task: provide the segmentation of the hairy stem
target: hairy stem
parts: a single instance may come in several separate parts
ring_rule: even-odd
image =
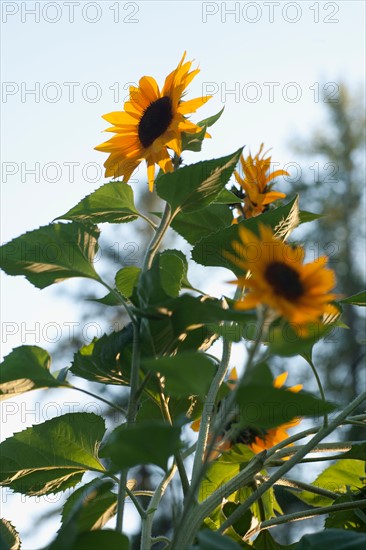
[[[220,527],[219,532],[224,533],[236,520],[240,518],[253,503],[275,483],[285,475],[291,468],[297,464],[310,452],[316,447],[318,443],[338,427],[347,417],[355,409],[366,399],[366,391],[365,391],[348,405],[336,418],[329,423],[327,427],[323,427],[308,443],[301,448],[286,462],[263,484],[243,503],[234,511]]]
[[[246,534],[244,540],[247,540],[260,531],[282,524],[311,518],[320,515],[322,515],[339,511],[354,509],[361,509],[366,508],[366,499],[358,500],[357,501],[341,503],[322,507],[314,508],[311,510],[293,513],[274,518],[261,522],[253,529]]]
[[[156,489],[148,507],[146,511],[146,518],[142,523],[141,543],[140,550],[150,550],[151,546],[152,538],[152,526],[155,512],[164,494],[166,489],[176,473],[177,467],[175,463],[166,475],[165,475]]]

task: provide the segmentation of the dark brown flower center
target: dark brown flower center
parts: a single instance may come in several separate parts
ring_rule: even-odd
[[[162,135],[168,128],[173,118],[172,105],[171,99],[165,95],[164,97],[160,98],[149,105],[144,112],[138,126],[138,133],[139,139],[144,148],[148,147],[153,143],[155,139]]]
[[[235,435],[235,440],[232,442],[237,443],[241,443],[246,445],[250,445],[255,442],[256,437],[264,437],[265,433],[261,432],[260,431],[253,428],[248,427],[244,427],[240,432]]]
[[[297,271],[285,264],[280,262],[272,262],[267,268],[265,272],[265,278],[272,287],[276,294],[285,298],[290,301],[295,300],[303,295],[304,291],[304,288]]]

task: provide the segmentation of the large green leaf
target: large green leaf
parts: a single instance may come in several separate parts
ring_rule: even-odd
[[[0,452],[2,459],[2,470],[0,476],[0,485],[8,486],[15,491],[29,495],[41,495],[59,492],[78,483],[87,469],[104,472],[104,468],[97,456],[98,447],[105,431],[104,419],[92,413],[70,413],[52,419],[18,433],[7,439],[0,446]]]
[[[239,228],[244,227],[257,234],[260,223],[275,229],[277,234],[284,238],[299,224],[298,207],[298,198],[296,197],[285,205],[269,211],[257,217],[242,221],[229,227],[222,229],[203,238],[195,244],[192,253],[192,257],[196,262],[206,266],[213,266],[224,267],[230,269],[237,275],[242,275],[242,270],[235,264],[225,256],[225,251],[232,253],[236,252],[232,247],[232,241],[240,241],[239,234]]]
[[[59,216],[59,219],[75,220],[76,221],[98,223],[106,222],[115,223],[123,223],[133,221],[138,217],[138,213],[135,207],[134,202],[133,190],[128,184],[117,181],[113,181],[104,185],[83,199],[75,206],[69,210],[66,214]]]
[[[295,393],[284,388],[275,388],[269,380],[264,380],[259,368],[257,373],[253,371],[252,375],[244,380],[242,385],[238,388],[237,399],[240,412],[238,422],[240,426],[251,426],[262,430],[266,430],[280,425],[290,421],[297,417],[318,417],[324,413],[333,411],[336,407],[332,404],[321,400],[308,393],[303,391]]]
[[[339,301],[343,303],[360,306],[366,306],[366,291],[363,291],[350,297],[345,298]]]
[[[364,550],[366,543],[366,535],[348,530],[338,529],[326,529],[321,532],[304,535],[296,545],[296,550],[318,550],[322,549],[343,550]]]
[[[117,504],[117,494],[111,491],[115,483],[111,481],[96,479],[75,490],[66,501],[63,507],[62,516],[62,525],[61,530],[64,529],[68,531],[71,529],[76,533],[98,529],[102,528],[116,512]]]
[[[109,335],[104,335],[99,339],[94,341],[88,345],[81,348],[74,356],[70,371],[75,375],[94,382],[109,384],[119,385],[128,383],[130,371],[130,361],[131,347],[133,340],[133,328],[131,323],[119,331],[113,332]]]
[[[156,360],[143,360],[141,365],[148,369],[161,374],[165,377],[164,382],[164,386],[167,394],[177,397],[184,397],[192,395],[205,396],[215,373],[215,366],[212,360],[206,354],[198,353],[184,353],[171,357],[162,357]]]
[[[0,267],[10,275],[24,275],[32,284],[41,289],[65,279],[76,277],[84,277],[100,281],[99,277],[94,269],[93,262],[98,249],[99,229],[95,226],[82,224],[74,222],[68,224],[58,223],[45,226],[17,237],[5,245],[1,247],[1,254]]]
[[[180,235],[186,239],[189,243],[193,245],[203,237],[207,236],[221,228],[230,226],[233,218],[231,211],[226,204],[218,204],[214,203],[197,211],[184,213],[184,212],[179,213],[174,219],[171,225],[174,230]]]
[[[212,203],[217,196],[224,188],[231,176],[239,159],[242,149],[239,149],[236,153],[217,159],[201,162],[181,168],[174,172],[165,174],[157,180],[156,185],[158,195],[170,204],[174,214],[180,211],[188,212],[198,210]]]
[[[18,533],[11,523],[11,522],[4,518],[0,518],[0,546],[2,550],[20,550],[21,546],[21,542]]]
[[[21,346],[16,348],[7,356],[4,359],[0,366],[0,399],[5,399],[19,395],[25,392],[40,388],[44,388],[68,386],[68,384],[59,382],[49,371],[51,360],[48,352],[37,346]]]
[[[100,456],[107,458],[111,458],[114,468],[120,470],[142,464],[155,464],[166,470],[169,457],[173,455],[180,447],[180,434],[181,428],[177,426],[170,426],[161,421],[147,421],[140,423],[120,426],[113,431],[100,451]]]

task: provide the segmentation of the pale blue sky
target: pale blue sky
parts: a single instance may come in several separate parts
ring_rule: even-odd
[[[246,143],[254,152],[262,141],[273,150],[273,160],[282,164],[303,162],[289,149],[295,135],[306,136],[325,119],[320,93],[324,82],[330,95],[341,80],[354,89],[364,87],[365,43],[365,3],[361,1],[315,2],[115,2],[87,2],[80,0],[71,4],[64,2],[2,2],[2,228],[1,242],[5,242],[26,231],[48,223],[103,183],[102,166],[106,156],[92,149],[106,138],[102,133],[107,125],[100,115],[122,108],[129,83],[137,83],[141,75],[153,75],[161,85],[166,75],[176,66],[185,49],[188,59],[194,59],[202,70],[189,87],[190,99],[210,90],[215,96],[191,120],[196,121],[225,108],[223,117],[212,129],[212,140],[207,140],[200,155],[185,155],[186,162],[228,154]],[[48,348],[41,328],[56,321],[65,330],[65,323],[78,321],[78,309],[51,289],[37,290],[22,278],[2,276],[3,315],[3,356],[18,345],[35,343]],[[34,417],[27,422],[11,424],[2,437],[33,423]],[[136,189],[145,184],[145,168],[141,166],[133,184]],[[40,323],[40,338],[24,332]],[[291,181],[282,181],[281,190],[291,193]],[[121,232],[123,242],[129,242],[128,225]],[[220,292],[219,283],[213,282],[209,290]],[[38,10],[39,23],[30,12],[33,8]],[[16,510],[7,515],[16,523]],[[37,168],[37,177],[26,171]],[[69,178],[73,166],[75,178]],[[32,544],[40,544],[34,536]],[[26,92],[35,89],[36,95]]]

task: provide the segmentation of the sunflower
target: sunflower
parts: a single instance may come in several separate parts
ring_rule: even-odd
[[[244,310],[251,309],[260,304],[266,305],[278,315],[297,325],[304,326],[332,313],[333,306],[329,303],[337,296],[330,292],[335,286],[335,273],[326,267],[327,260],[326,256],[319,257],[316,261],[304,264],[304,250],[301,246],[293,247],[283,242],[275,237],[271,228],[259,224],[260,238],[243,227],[239,227],[239,235],[241,242],[235,241],[231,243],[236,255],[226,252],[225,256],[242,269],[246,271],[247,275],[241,277],[234,283],[243,288],[248,288],[249,292],[239,301],[235,303],[235,308]]]
[[[288,438],[288,430],[296,426],[301,422],[301,418],[295,418],[293,420],[270,429],[264,430],[248,427],[242,428],[231,435],[229,431],[232,426],[236,421],[234,418],[227,426],[223,435],[217,438],[215,447],[210,456],[210,460],[213,460],[224,452],[229,450],[236,444],[244,444],[257,454],[266,449],[270,449],[275,445]],[[288,376],[286,371],[274,379],[273,384],[274,388],[281,388],[284,384]],[[237,383],[237,375],[235,367],[231,372],[226,384],[232,391]],[[297,393],[302,389],[302,384],[286,388],[288,390]],[[191,424],[191,427],[194,431],[198,431],[200,426],[200,418]]]
[[[273,172],[269,172],[271,163],[271,156],[265,157],[267,152],[262,154],[264,144],[262,143],[259,151],[253,158],[250,153],[246,159],[241,155],[240,161],[244,177],[241,177],[237,171],[234,172],[235,178],[237,182],[241,187],[244,192],[242,212],[246,218],[256,217],[265,211],[268,207],[268,205],[279,199],[287,197],[284,193],[271,190],[272,186],[271,181],[279,176],[289,175],[287,171],[283,170],[278,170]]]
[[[110,153],[104,165],[106,169],[105,176],[116,178],[123,175],[123,179],[126,183],[133,172],[144,158],[147,163],[148,181],[150,192],[154,188],[155,164],[158,164],[164,173],[173,171],[173,163],[167,149],[171,149],[179,158],[182,151],[182,133],[196,134],[203,131],[201,127],[187,120],[186,115],[194,112],[206,102],[211,96],[206,96],[182,102],[182,97],[186,88],[200,70],[190,70],[192,62],[185,62],[185,52],[177,67],[166,78],[161,92],[155,78],[146,75],[140,79],[138,87],[130,86],[130,99],[124,103],[124,111],[111,112],[102,117],[114,126],[105,131],[116,133],[115,136],[95,148],[99,151]],[[207,133],[205,137],[211,137]]]

